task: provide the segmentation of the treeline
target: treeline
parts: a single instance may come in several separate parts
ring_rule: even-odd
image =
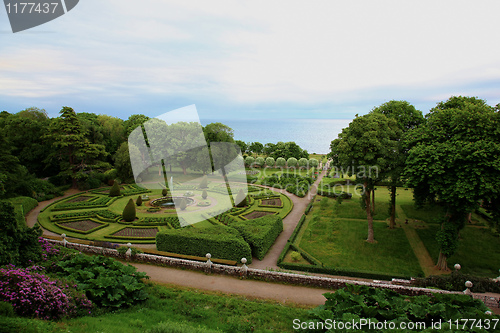
[[[447,213],[437,237],[441,250],[438,266],[445,270],[447,266],[446,259],[452,255],[457,249],[460,231],[465,225],[471,213],[482,207],[490,213],[493,228],[500,229],[500,103],[493,107],[483,100],[475,97],[454,96],[446,101],[440,102],[424,117],[420,111],[406,101],[391,101],[383,104],[365,115],[356,117],[331,144],[331,151],[329,155],[336,170],[351,167],[351,171],[363,185],[364,189],[362,204],[366,211],[368,222],[368,242],[375,242],[373,226],[374,185],[383,180],[391,189],[391,214],[390,227],[394,228],[396,196],[396,188],[402,184],[413,188],[417,207],[429,203],[438,203],[446,207]],[[370,173],[365,172],[375,166],[378,172]]]
[[[33,107],[14,113],[4,111],[0,113],[0,198],[14,197],[19,195],[32,197],[40,201],[53,198],[69,187],[78,188],[84,190],[98,187],[104,184],[111,184],[116,179],[122,182],[133,182],[133,176],[129,152],[128,139],[133,130],[151,119],[143,114],[132,115],[126,120],[111,116],[82,112],[76,113],[71,107],[63,107],[58,117],[50,118],[45,110]],[[213,156],[218,150],[210,146],[210,142],[226,142],[235,143],[241,147],[243,153],[265,153],[269,156],[303,158],[308,158],[308,153],[293,142],[262,145],[258,143],[251,144],[252,150],[248,150],[247,144],[234,140],[234,131],[226,125],[218,122],[201,127],[203,136]],[[206,172],[217,166],[207,158],[187,157],[179,154],[170,162],[186,171],[186,168]],[[168,126],[170,137],[182,135],[187,127],[193,127],[194,123],[180,123]],[[161,123],[149,122],[160,129],[154,133],[165,136]],[[200,133],[198,127],[190,133]],[[167,143],[173,147],[175,142]]]

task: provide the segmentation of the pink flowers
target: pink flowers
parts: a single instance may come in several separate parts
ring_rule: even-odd
[[[25,269],[17,268],[13,265],[8,265],[7,268],[0,268],[0,300],[6,301],[10,303],[19,315],[44,319],[56,319],[67,316],[73,316],[89,311],[92,307],[92,302],[88,300],[86,296],[65,284],[56,280],[52,280],[46,276],[35,272],[44,269],[39,266],[33,266]]]
[[[44,261],[48,260],[48,257],[59,253],[59,249],[54,247],[45,239],[41,237],[39,237],[38,241],[41,246],[42,250],[42,258]]]

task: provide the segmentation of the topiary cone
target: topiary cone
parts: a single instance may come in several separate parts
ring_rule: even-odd
[[[208,180],[206,175],[204,175],[201,182],[200,183],[199,187],[202,188],[207,188],[208,186]]]
[[[183,210],[185,210],[187,206],[187,202],[185,198],[184,197],[181,201],[180,205],[180,209]]]
[[[136,201],[136,205],[139,206],[143,205],[142,204],[142,197],[139,195]]]
[[[208,195],[206,190],[203,190],[202,194],[202,198],[205,199],[206,199]]]
[[[238,207],[242,207],[247,205],[247,199],[245,194],[242,189],[240,189],[235,200],[235,205]]]
[[[165,197],[168,195],[168,188],[167,190],[166,188],[162,190],[162,196]]]
[[[127,222],[131,222],[135,220],[136,216],[136,210],[135,205],[133,199],[130,199],[123,211],[122,218]]]
[[[110,188],[109,196],[112,197],[116,197],[121,195],[120,190],[120,188],[117,182],[115,180],[111,189]]]

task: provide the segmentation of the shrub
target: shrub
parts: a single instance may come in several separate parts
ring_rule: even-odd
[[[208,194],[206,190],[203,190],[202,194],[202,198],[205,199],[208,197]]]
[[[165,197],[168,195],[168,189],[166,188],[162,190],[162,196]]]
[[[232,228],[220,225],[203,228],[194,228],[172,229],[160,231],[156,235],[156,250],[203,257],[210,252],[213,258],[232,260],[239,261],[244,257],[251,263],[251,251],[250,247],[244,240],[238,231]]]
[[[141,279],[147,278],[146,273],[141,272],[137,272],[136,268],[130,265],[125,265],[113,259],[102,256],[89,256],[77,253],[63,259],[57,263],[57,273],[68,276],[76,281],[80,289],[84,290],[88,298],[100,306],[118,308],[124,306],[130,306],[136,304],[136,302],[145,300],[148,296],[144,290],[145,286]]]
[[[282,218],[278,216],[273,215],[271,216],[266,216],[252,220],[251,223],[247,221],[232,223],[231,226],[238,230],[242,235],[245,240],[250,246],[252,250],[252,255],[256,257],[260,260],[262,260],[279,235],[283,230],[283,225]]]
[[[251,166],[253,165],[251,164],[253,164],[255,160],[252,156],[248,156],[247,158],[246,156],[245,163],[246,165]]]
[[[119,185],[117,181],[114,181],[112,186],[109,192],[109,196],[112,197],[117,197],[121,195],[120,189]]]
[[[129,199],[129,201],[125,207],[122,214],[123,220],[125,220],[127,222],[131,222],[135,220],[136,216],[136,212],[135,205],[132,199]]]
[[[139,195],[136,201],[136,205],[139,206],[143,205],[142,204],[142,197]]]
[[[310,166],[315,168],[318,167],[319,163],[320,162],[316,159],[314,158],[310,158],[312,159],[309,159],[309,164]]]
[[[460,273],[460,271],[453,271],[450,275],[436,276],[432,275],[425,278],[418,278],[413,281],[413,285],[420,287],[433,287],[453,291],[462,291],[466,288],[464,282],[469,281],[473,282],[472,292],[483,292],[500,293],[500,282],[493,281],[492,279],[465,274]]]
[[[14,315],[14,311],[13,306],[9,303],[4,301],[0,301],[0,318],[1,316],[8,317],[13,317]]]
[[[33,317],[50,320],[51,319],[58,319],[65,316],[73,316],[79,314],[84,310],[89,311],[93,304],[83,295],[63,282],[51,279],[44,275],[34,272],[43,268],[36,266],[24,269],[17,268],[10,264],[7,268],[0,268],[0,300],[7,301],[11,304],[18,315],[22,316]]]
[[[204,175],[201,182],[200,181],[199,187],[202,188],[207,188],[208,186],[208,180],[206,175]]]
[[[255,164],[261,167],[264,166],[265,162],[264,158],[262,157],[257,157],[255,160]]]
[[[185,210],[187,206],[187,202],[185,198],[182,198],[180,205],[180,209],[183,210]]]
[[[304,168],[308,166],[308,159],[304,158],[300,158],[298,161],[298,166]]]
[[[296,158],[292,157],[290,157],[287,161],[287,167],[296,167],[298,162]]]
[[[282,157],[280,157],[276,159],[276,166],[280,168],[282,168],[286,166],[286,160]]]
[[[292,251],[290,255],[290,256],[292,260],[292,261],[297,262],[302,258],[302,257],[300,253],[296,251]]]
[[[241,188],[236,197],[235,202],[236,207],[243,207],[247,205],[247,198],[244,192],[243,193],[243,188],[242,190]]]
[[[265,161],[265,164],[269,167],[271,168],[274,167],[275,161],[276,160],[272,157],[267,157]]]

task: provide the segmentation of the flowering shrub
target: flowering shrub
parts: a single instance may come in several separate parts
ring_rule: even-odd
[[[17,268],[13,265],[9,265],[5,268],[0,268],[0,300],[5,301],[11,304],[18,315],[43,319],[58,319],[62,317],[78,315],[84,311],[90,312],[92,305],[86,296],[76,291],[75,286],[72,287],[59,281],[50,279],[46,276],[35,271],[44,271],[44,267],[34,266],[25,269]]]
[[[42,249],[42,260],[47,261],[49,257],[50,256],[54,256],[58,254],[59,254],[59,249],[55,247],[51,244],[45,239],[41,237],[39,237],[38,241]]]

